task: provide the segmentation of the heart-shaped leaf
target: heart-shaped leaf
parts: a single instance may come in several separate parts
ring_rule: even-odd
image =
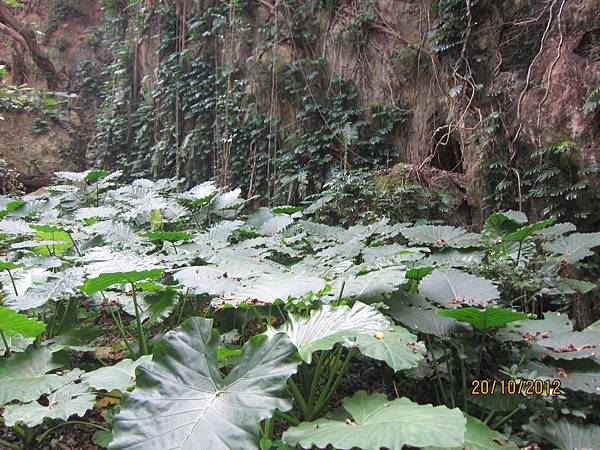
[[[444,406],[419,405],[406,398],[399,398],[389,402],[385,395],[377,393],[369,396],[365,391],[359,391],[352,397],[345,398],[341,404],[351,417],[345,420],[320,419],[313,422],[303,422],[299,426],[290,428],[283,435],[283,441],[290,445],[298,445],[305,449],[309,449],[314,445],[320,448],[326,448],[330,445],[338,449],[346,449],[359,448],[365,450],[378,450],[382,448],[401,449],[406,445],[417,447],[434,446],[453,447],[462,445],[465,439],[465,427],[466,421],[459,409],[449,409]]]
[[[97,292],[102,291],[116,284],[133,284],[139,281],[148,280],[154,281],[160,278],[164,270],[165,269],[153,269],[149,270],[127,272],[105,273],[101,274],[95,278],[86,280],[83,286],[83,290],[86,294],[91,295]]]
[[[94,389],[101,390],[111,391],[116,389],[121,391],[125,391],[130,387],[135,385],[135,371],[138,365],[150,361],[151,357],[146,354],[135,361],[128,359],[123,360],[112,366],[102,367],[93,371],[85,373],[82,377],[82,380]]]
[[[9,335],[17,333],[24,337],[28,337],[31,338],[36,337],[46,329],[46,324],[39,322],[24,315],[19,314],[12,309],[0,306],[0,330]]]
[[[30,427],[32,427],[42,424],[45,418],[66,420],[73,415],[83,416],[88,410],[93,408],[96,397],[90,390],[89,386],[84,383],[70,383],[49,394],[47,400],[49,405],[45,406],[35,401],[29,403],[18,405],[9,405],[5,407],[4,416],[7,426],[12,426],[19,422]]]
[[[212,328],[212,320],[191,317],[180,327],[168,333],[155,347],[152,361],[138,366],[136,389],[130,394],[125,394],[121,412],[114,418],[112,449],[137,448],[147,450],[174,448],[190,450],[199,448],[222,449],[258,449],[258,424],[260,420],[272,416],[276,408],[285,411],[292,407],[286,387],[287,380],[296,370],[299,360],[295,349],[286,335],[281,334],[268,338],[264,335],[255,336],[244,345],[238,364],[224,377],[218,369],[217,354],[220,338],[218,332]]]
[[[47,374],[48,372],[61,367],[66,363],[66,355],[62,353],[53,353],[49,348],[45,347],[41,349],[30,349],[23,353],[16,354],[9,358],[0,358],[0,406],[14,400],[25,402],[36,400],[42,395],[49,393],[71,382],[73,378],[68,374]]]
[[[508,309],[493,307],[489,307],[483,310],[473,307],[450,310],[439,310],[438,315],[446,317],[450,317],[460,321],[468,323],[481,330],[487,330],[492,328],[499,327],[518,320],[524,320],[529,317],[525,314],[520,312],[516,312]]]
[[[454,269],[438,269],[425,277],[421,282],[419,286],[419,293],[427,298],[448,308],[455,308],[466,305],[471,306],[486,306],[500,297],[500,293],[496,286],[489,280]]]

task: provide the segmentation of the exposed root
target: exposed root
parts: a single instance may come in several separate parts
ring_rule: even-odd
[[[542,36],[538,53],[536,54],[528,68],[525,85],[519,96],[517,104],[517,121],[519,124],[517,131],[511,142],[516,142],[522,129],[521,114],[522,105],[524,97],[530,86],[532,69],[538,59],[543,52],[545,47],[546,38],[551,27],[553,20],[554,14],[553,10],[557,0],[553,0],[550,6],[549,17],[546,27]],[[515,154],[511,154],[511,160],[514,159]]]

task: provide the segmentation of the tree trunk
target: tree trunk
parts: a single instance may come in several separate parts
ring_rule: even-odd
[[[29,50],[33,61],[38,68],[42,71],[47,81],[47,87],[52,90],[56,89],[58,85],[58,76],[53,63],[44,53],[38,44],[33,31],[27,26],[19,22],[9,11],[5,5],[0,2],[0,24],[3,24],[6,28],[11,29],[19,35]],[[14,40],[14,35],[11,35]]]

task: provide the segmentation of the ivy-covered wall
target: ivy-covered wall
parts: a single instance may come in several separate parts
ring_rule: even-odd
[[[271,200],[293,202],[319,190],[334,170],[389,167],[400,161],[415,164],[415,171],[426,165],[466,174],[468,199],[475,211],[484,215],[501,203],[531,210],[540,216],[559,212],[580,197],[585,199],[575,212],[582,217],[590,214],[597,195],[588,188],[598,153],[598,112],[581,108],[599,84],[597,1],[564,2],[457,0],[414,1],[400,0],[230,0],[155,2],[149,0],[133,6],[115,0],[104,2],[105,20],[112,33],[113,59],[105,89],[105,101],[98,120],[98,138],[92,155],[100,163],[123,168],[139,176],[183,176],[191,183],[213,177],[227,185],[241,185],[248,195],[259,193]],[[548,207],[548,198],[560,196],[563,204]]]
[[[475,224],[497,207],[528,210],[535,218],[551,215],[569,215],[590,228],[599,222],[596,160],[600,157],[600,29],[599,0],[171,0],[87,0],[79,3],[68,0],[44,0],[49,24],[55,24],[49,54],[59,48],[64,24],[82,15],[88,24],[79,43],[68,42],[71,57],[82,44],[98,53],[80,69],[82,76],[64,73],[60,90],[92,93],[99,96],[100,108],[90,103],[81,108],[87,164],[124,169],[130,176],[180,176],[190,185],[213,177],[226,186],[242,186],[245,195],[260,195],[265,202],[295,203],[322,189],[336,171],[387,169],[400,162],[409,164],[416,180],[427,178],[427,165],[459,176]]]

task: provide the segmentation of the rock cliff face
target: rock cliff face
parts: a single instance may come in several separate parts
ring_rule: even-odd
[[[147,0],[122,10],[122,35],[128,54],[124,115],[125,138],[113,144],[114,129],[103,135],[107,144],[95,150],[108,165],[124,158],[132,160],[141,134],[151,135],[148,151],[155,173],[164,173],[220,175],[234,165],[235,152],[250,154],[244,161],[250,169],[255,141],[227,137],[227,130],[218,128],[233,145],[211,143],[213,149],[204,149],[205,161],[183,145],[193,141],[206,117],[177,105],[153,104],[152,108],[182,108],[168,118],[156,115],[150,131],[134,124],[139,105],[149,108],[143,97],[169,79],[159,72],[176,53],[178,71],[191,74],[193,58],[208,53],[216,70],[235,67],[236,73],[225,78],[225,92],[233,92],[233,83],[243,80],[246,105],[266,115],[268,124],[268,164],[289,150],[293,132],[308,125],[306,99],[328,97],[331,110],[335,110],[335,81],[340,77],[353,82],[355,107],[361,118],[342,119],[358,130],[359,139],[339,138],[337,117],[316,108],[333,137],[330,142],[331,164],[347,167],[360,165],[378,146],[359,145],[362,119],[372,128],[390,127],[384,139],[395,148],[384,164],[404,162],[463,174],[468,203],[473,207],[475,223],[498,187],[511,184],[505,191],[514,199],[526,190],[528,168],[541,162],[530,158],[537,150],[569,142],[569,170],[582,168],[600,158],[600,107],[585,115],[581,110],[589,94],[600,85],[600,0],[438,0],[337,0],[321,1],[265,0],[230,2],[179,0],[165,3]],[[64,82],[73,84],[72,68],[81,55],[99,61],[89,42],[100,19],[100,2],[81,2],[80,14],[58,19],[55,29],[43,43],[50,50],[62,42],[69,47],[59,64]],[[383,104],[403,120],[379,123],[374,103]],[[293,71],[308,90],[289,89],[287,98],[283,93]],[[269,190],[286,189],[270,172],[266,168]],[[61,162],[59,158],[47,158],[48,165]],[[87,125],[94,113],[88,113],[82,120]],[[177,147],[173,154],[164,151],[165,147]],[[303,181],[289,189],[301,189]],[[39,17],[49,13],[42,8]],[[535,200],[529,206],[536,211]]]
[[[85,167],[85,150],[92,131],[95,118],[95,92],[94,79],[100,72],[102,54],[96,30],[101,18],[100,2],[93,0],[74,1],[68,0],[45,0],[32,2],[23,2],[23,8],[9,8],[9,13],[21,24],[34,30],[37,42],[44,53],[53,63],[57,76],[56,94],[47,92],[47,81],[34,62],[31,53],[8,35],[0,33],[0,64],[6,68],[2,77],[4,86],[0,94],[0,156],[9,166],[20,174],[20,180],[29,191],[48,183],[51,173],[57,170],[79,170]]]

